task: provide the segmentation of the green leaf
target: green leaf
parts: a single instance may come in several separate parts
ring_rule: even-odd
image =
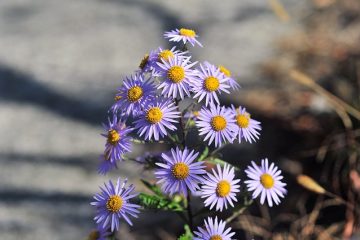
[[[202,161],[203,160],[207,157],[209,152],[209,148],[207,147],[205,147],[204,151],[203,151],[198,160],[198,161]]]
[[[151,209],[155,210],[157,209],[161,210],[180,211],[184,211],[183,207],[179,202],[175,202],[175,200],[166,198],[162,196],[156,195],[152,195],[144,193],[140,193],[138,197],[139,201],[140,201],[140,205],[147,209]]]
[[[181,235],[178,239],[179,240],[191,240],[193,239],[193,235],[191,231],[189,226],[187,225],[184,226],[185,233]]]

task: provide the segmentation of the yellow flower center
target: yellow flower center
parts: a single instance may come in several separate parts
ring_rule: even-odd
[[[214,235],[210,237],[210,240],[222,240],[222,237],[219,235]]]
[[[216,131],[220,131],[226,128],[227,123],[225,118],[221,116],[214,116],[216,117],[212,117],[211,121],[211,125],[214,130]]]
[[[230,183],[228,181],[224,180],[223,180],[218,183],[216,188],[216,192],[219,197],[225,197],[230,193],[231,187]]]
[[[117,212],[121,209],[123,204],[123,200],[120,196],[116,195],[111,195],[113,196],[110,196],[106,203],[106,207],[109,211],[113,212]]]
[[[212,76],[208,77],[207,77],[204,82],[204,86],[206,90],[210,92],[215,91],[219,88],[220,83],[218,79]]]
[[[225,76],[230,77],[231,75],[231,74],[230,70],[229,70],[223,66],[221,64],[219,67],[220,72],[222,72]]]
[[[236,116],[236,120],[239,127],[243,128],[247,128],[249,124],[250,120],[250,115],[245,113],[246,114],[240,114]]]
[[[189,172],[189,168],[187,164],[183,163],[176,163],[172,168],[172,174],[175,178],[179,180],[184,180],[187,176],[188,178]]]
[[[127,92],[127,97],[130,102],[135,102],[139,100],[143,95],[143,91],[141,87],[137,86],[134,86],[130,88]]]
[[[264,188],[269,189],[273,187],[274,185],[274,180],[272,176],[269,174],[265,173],[261,175],[260,180],[260,181]]]
[[[149,59],[149,55],[147,54],[145,54],[145,55],[141,61],[139,65],[140,70],[141,69],[144,69],[146,65],[147,64]]]
[[[97,230],[93,230],[92,233],[91,231],[88,237],[88,240],[97,240],[100,236],[99,232]]]
[[[193,111],[193,115],[196,117],[200,116],[199,115],[199,111]]]
[[[146,116],[147,121],[151,123],[151,124],[155,124],[161,121],[161,120],[163,116],[163,114],[160,108],[158,107],[155,107],[151,108],[147,111]]]
[[[109,130],[108,134],[108,138],[107,139],[110,144],[115,145],[120,139],[120,134],[115,130]]]
[[[169,59],[174,57],[174,56],[173,52],[167,49],[162,51],[158,54],[158,61],[161,62],[161,60],[169,60]]]
[[[170,68],[167,73],[167,76],[172,82],[177,83],[181,82],[184,79],[185,75],[185,71],[183,67],[179,66],[174,66]]]
[[[194,30],[183,28],[181,28],[180,31],[180,35],[188,37],[194,37],[196,36],[196,32]]]

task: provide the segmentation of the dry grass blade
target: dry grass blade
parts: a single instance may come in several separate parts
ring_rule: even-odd
[[[334,107],[334,109],[338,114],[342,120],[344,124],[347,129],[351,129],[352,127],[352,123],[350,118],[347,113],[348,113],[357,119],[360,120],[360,111],[356,109],[342,100],[337,97],[326,90],[315,82],[315,81],[305,74],[297,70],[291,70],[290,73],[290,77],[300,83],[308,87],[322,96]]]
[[[285,22],[289,21],[290,18],[289,15],[285,9],[282,3],[277,0],[269,0],[269,3],[273,11],[277,17],[281,20]]]

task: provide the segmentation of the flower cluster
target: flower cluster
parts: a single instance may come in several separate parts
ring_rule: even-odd
[[[225,106],[220,104],[220,94],[229,94],[239,90],[240,86],[227,68],[214,65],[206,61],[201,63],[192,60],[186,44],[202,46],[194,30],[182,28],[165,33],[164,37],[170,41],[182,43],[184,47],[167,49],[160,47],[145,55],[134,74],[124,78],[122,84],[117,91],[114,104],[110,107],[108,124],[104,124],[105,149],[100,158],[99,173],[105,174],[126,159],[132,159],[126,155],[131,152],[133,143],[146,143],[150,142],[167,143],[174,146],[170,151],[155,155],[149,154],[132,160],[144,165],[149,162],[154,170],[154,175],[157,180],[156,184],[147,184],[156,195],[151,196],[135,193],[133,185],[127,186],[127,178],[123,181],[119,178],[115,185],[110,181],[101,188],[101,193],[96,194],[91,204],[96,207],[97,213],[94,218],[100,230],[110,235],[119,229],[121,219],[132,225],[130,217],[137,217],[140,208],[145,208],[150,204],[161,202],[158,208],[170,208],[164,203],[171,202],[181,209],[190,207],[190,196],[200,196],[204,201],[204,206],[213,212],[235,207],[238,202],[241,189],[238,168],[223,160],[216,158],[216,151],[228,144],[245,142],[252,143],[259,139],[261,128],[260,122],[254,120],[243,106]],[[281,171],[271,162],[270,166],[267,159],[262,159],[260,167],[254,162],[245,170],[248,180],[244,181],[253,198],[259,197],[262,205],[266,199],[269,206],[277,205],[286,193],[285,185],[282,181]],[[199,227],[193,239],[230,239],[235,233],[231,232],[231,228],[226,228],[224,221],[209,217],[205,222],[205,228]],[[199,141],[205,144],[192,147],[188,145],[187,132],[191,129],[198,131]],[[180,195],[183,205],[171,200]],[[190,105],[185,108],[181,102],[186,100]],[[215,149],[209,154],[209,148]]]

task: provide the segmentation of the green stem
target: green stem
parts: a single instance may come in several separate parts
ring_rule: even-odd
[[[189,225],[191,230],[193,230],[193,215],[191,207],[190,191],[189,193],[188,191],[187,198],[187,210],[189,221]]]

